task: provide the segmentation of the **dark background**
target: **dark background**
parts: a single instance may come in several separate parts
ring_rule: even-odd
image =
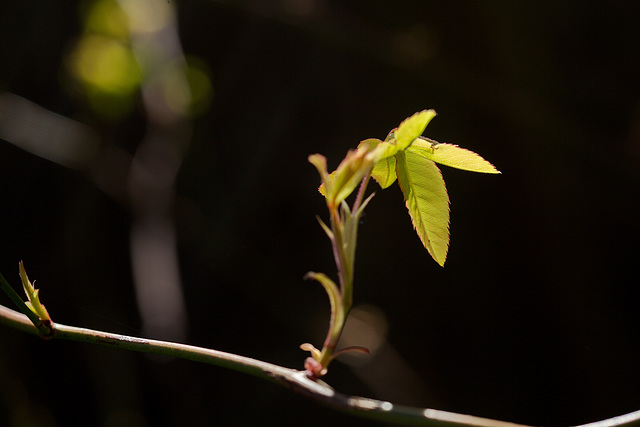
[[[297,348],[301,342],[323,343],[329,304],[319,285],[301,280],[307,270],[334,272],[329,244],[313,216],[326,215],[316,173],[305,157],[314,152],[326,154],[331,168],[363,138],[382,138],[405,117],[428,107],[439,112],[424,134],[439,141],[455,143],[482,154],[504,173],[498,177],[442,168],[451,199],[451,249],[444,269],[432,261],[414,233],[397,185],[376,193],[360,229],[354,302],[378,307],[388,322],[387,340],[414,385],[389,382],[376,388],[341,362],[334,363],[326,380],[340,391],[408,404],[534,425],[576,425],[640,409],[640,329],[638,256],[640,176],[640,3],[631,0],[610,2],[558,1],[515,2],[347,1],[308,0],[297,4],[287,1],[176,1],[183,52],[199,57],[209,68],[214,92],[209,110],[194,119],[192,139],[177,179],[175,213],[182,279],[188,312],[188,342],[301,369],[305,354]],[[302,399],[275,385],[220,368],[62,341],[45,342],[4,327],[0,331],[0,425],[91,425],[204,425],[361,423],[356,420]],[[3,140],[0,144],[0,271],[18,288],[17,264],[22,258],[55,322],[134,335],[141,334],[129,256],[130,211],[97,188],[87,175],[32,155]],[[57,113],[85,122],[123,149],[134,152],[146,124],[139,106],[117,120],[105,121],[63,89],[65,55],[82,27],[77,2],[8,1],[0,5],[0,91],[14,93]]]

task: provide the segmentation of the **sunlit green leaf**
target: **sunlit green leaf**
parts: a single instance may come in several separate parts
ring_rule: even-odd
[[[464,170],[483,173],[499,174],[500,172],[489,162],[476,153],[453,144],[441,143],[420,136],[407,150],[418,152],[423,156],[440,164]]]
[[[322,182],[319,188],[319,192],[327,199],[327,203],[331,207],[339,206],[355,189],[360,184],[362,180],[371,170],[375,163],[375,159],[369,149],[368,145],[361,143],[358,149],[349,151],[346,156],[335,171],[330,174],[327,173],[327,169],[326,158],[319,154],[310,155],[308,159],[316,168],[321,176]]]
[[[359,149],[364,143],[368,144],[370,152],[375,152],[375,157],[377,160],[371,172],[371,175],[383,189],[388,187],[395,182],[396,178],[395,166],[396,161],[394,155],[398,152],[398,147],[394,144],[386,142],[382,142],[376,139],[368,139],[363,141],[362,141],[358,147]]]
[[[417,138],[422,134],[430,121],[436,116],[436,112],[433,110],[424,110],[419,112],[404,120],[394,132],[395,138],[395,142],[399,150],[404,150]]]
[[[371,175],[378,183],[382,189],[388,188],[391,185],[396,181],[396,157],[388,157],[384,159],[377,162],[372,170]]]
[[[370,138],[360,142],[357,148],[360,149],[364,147],[367,149],[370,157],[374,162],[393,156],[399,151],[397,146],[393,143],[387,142],[383,142],[378,139]]]
[[[350,150],[345,158],[338,167],[335,172],[335,177],[332,184],[334,192],[332,203],[335,207],[338,205],[350,195],[361,182],[364,177],[370,172],[374,165],[373,159],[367,156],[368,152],[367,148],[361,147],[354,151]]]
[[[415,229],[424,246],[439,265],[444,266],[449,246],[449,200],[444,181],[440,171],[433,161],[424,156],[418,151],[407,150],[396,154],[398,182],[404,195],[405,201]]]

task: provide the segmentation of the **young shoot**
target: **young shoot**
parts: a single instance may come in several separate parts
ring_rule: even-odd
[[[493,165],[475,153],[452,144],[440,143],[421,136],[428,124],[437,114],[432,110],[423,110],[404,120],[397,128],[392,130],[384,141],[372,138],[362,141],[355,150],[350,150],[334,172],[328,174],[326,158],[319,154],[310,155],[309,160],[316,168],[321,178],[320,193],[325,197],[330,221],[329,226],[319,219],[320,224],[331,241],[340,286],[323,273],[310,272],[304,277],[316,280],[323,286],[329,297],[331,309],[329,329],[321,351],[308,343],[302,344],[300,348],[311,353],[304,365],[308,376],[314,380],[326,375],[330,362],[338,355],[346,351],[369,351],[361,347],[351,347],[335,351],[352,304],[353,282],[357,231],[363,211],[373,196],[363,198],[371,177],[384,189],[398,181],[415,230],[426,249],[439,265],[444,266],[449,246],[449,199],[442,175],[435,163],[470,171],[496,174],[500,173]],[[346,200],[358,187],[358,192],[354,202],[350,208]]]

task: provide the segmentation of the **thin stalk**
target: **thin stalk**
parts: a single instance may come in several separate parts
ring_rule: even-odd
[[[331,248],[333,251],[333,257],[336,262],[336,267],[338,270],[338,278],[340,282],[340,290],[343,291],[344,287],[344,277],[345,261],[342,257],[342,252],[340,249],[344,244],[344,239],[342,231],[340,214],[337,206],[333,206],[329,211],[329,215],[331,216],[331,230],[333,233],[333,239],[331,239]]]
[[[125,350],[169,356],[215,365],[234,370],[265,379],[278,380],[285,376],[290,375],[298,371],[246,357],[214,350],[188,345],[163,341],[146,339],[77,327],[54,323],[55,333],[54,338],[102,345]],[[0,322],[32,334],[39,334],[39,332],[27,317],[0,304]]]
[[[408,425],[420,425],[432,427],[454,427],[458,426],[477,427],[528,427],[524,425],[432,409],[402,406],[383,401],[338,393],[323,381],[309,379],[304,371],[299,371],[250,358],[224,352],[187,345],[162,341],[145,339],[59,324],[54,324],[55,332],[54,338],[103,345],[113,348],[175,357],[218,366],[244,373],[285,386],[296,393],[333,409],[352,415],[388,423]],[[40,335],[38,330],[25,315],[0,305],[0,323],[34,335]],[[640,427],[640,410],[630,413],[578,427]]]
[[[362,202],[367,185],[371,175],[369,172],[363,179],[360,186],[354,202],[352,211],[355,212],[359,209],[360,205]]]
[[[282,385],[298,394],[332,408],[352,415],[396,424],[421,425],[436,427],[472,426],[489,427],[524,427],[515,424],[430,409],[407,407],[393,404],[389,402],[341,394],[322,381],[309,379],[304,371],[300,371],[254,359],[220,351],[182,344],[141,338],[70,326],[56,323],[54,339],[59,339],[96,344],[118,349],[175,357],[234,370]],[[0,322],[35,335],[39,335],[38,331],[25,315],[0,305]]]
[[[362,181],[352,209],[343,201],[339,211],[335,206],[330,209],[332,234],[331,240],[339,278],[341,299],[338,303],[340,307],[332,306],[331,318],[329,327],[318,362],[325,368],[330,363],[345,325],[347,317],[352,306],[353,292],[353,280],[356,242],[363,195],[370,176],[366,176]],[[368,203],[369,198],[363,202]]]
[[[335,206],[330,209],[331,221],[331,226],[333,235],[332,242],[332,247],[337,268],[340,286],[340,294],[341,298],[332,305],[329,329],[322,348],[320,359],[317,361],[324,367],[328,366],[332,358],[333,354],[343,330],[347,314],[349,310],[345,311],[344,300],[345,289],[351,287],[348,281],[351,276],[347,259],[344,252],[345,241],[344,238],[344,226],[343,215],[340,214]],[[337,304],[341,305],[338,308]]]

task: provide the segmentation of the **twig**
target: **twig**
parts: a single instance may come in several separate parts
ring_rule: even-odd
[[[139,338],[82,328],[74,327],[56,323],[53,338],[92,343],[126,350],[170,356],[227,368],[268,380],[287,387],[298,394],[334,409],[353,415],[386,422],[437,427],[472,426],[487,427],[527,427],[519,424],[431,409],[402,406],[383,401],[339,393],[322,381],[309,379],[304,371],[300,371],[229,353],[183,344]],[[0,305],[0,323],[34,335],[41,335],[26,315]],[[640,427],[640,410],[627,414],[578,427]]]
[[[517,424],[508,423],[470,416],[429,409],[414,408],[395,405],[391,403],[367,398],[345,395],[337,392],[322,381],[309,379],[304,371],[300,371],[237,355],[205,348],[163,341],[145,339],[64,325],[56,323],[54,339],[61,339],[91,343],[127,350],[176,357],[198,362],[210,364],[238,371],[280,384],[305,397],[335,409],[358,416],[389,422],[433,426],[448,426],[465,425],[493,427],[517,427]],[[26,316],[0,304],[0,323],[39,336],[38,331]]]

